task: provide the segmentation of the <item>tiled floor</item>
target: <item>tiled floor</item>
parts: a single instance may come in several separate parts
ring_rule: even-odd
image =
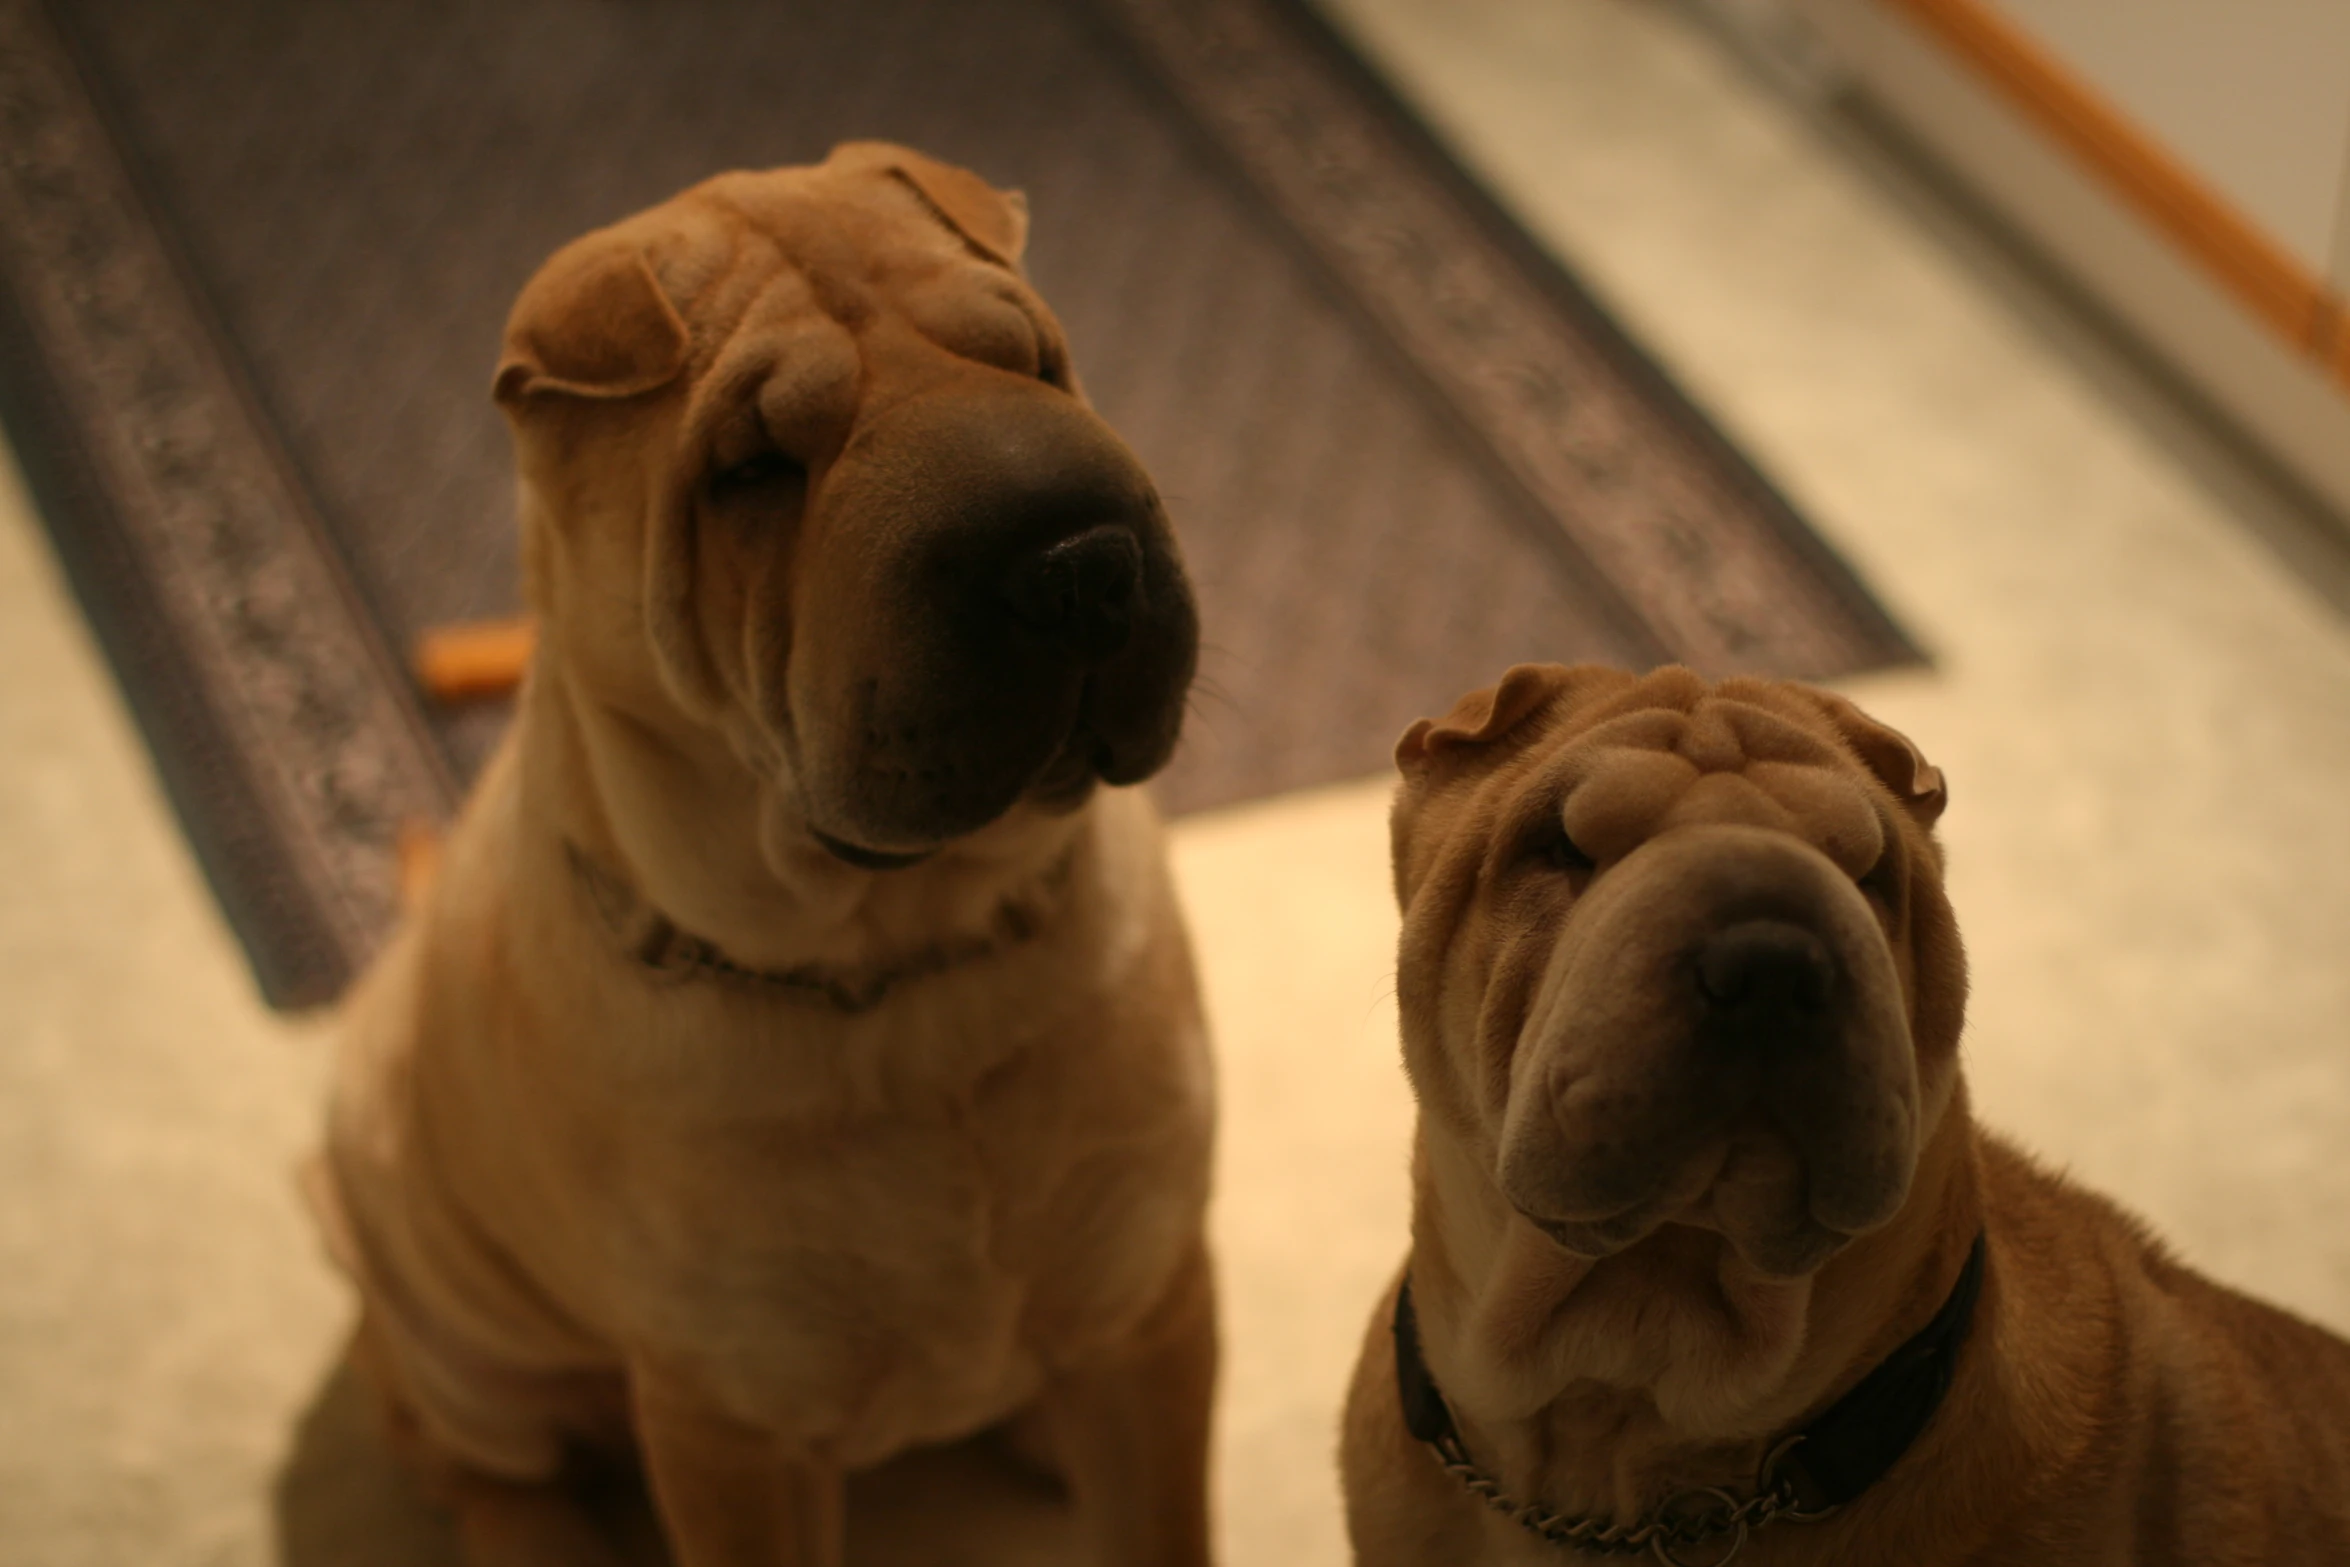
[[[1975,962],[1970,1064],[1984,1116],[2143,1210],[2197,1263],[2348,1330],[2350,1321],[2350,664],[2350,624],[2260,541],[2276,503],[2034,295],[1944,236],[1930,213],[1858,167],[1673,12],[1642,0],[1332,0],[1339,15],[1850,556],[1938,657],[1934,671],[1857,682],[1853,691],[1949,771],[1954,892]],[[285,1174],[312,1121],[324,1029],[260,1010],[17,490],[0,486],[0,1410],[0,1563],[258,1563],[284,1556],[276,1478],[329,1364],[346,1309],[296,1214]],[[1191,821],[1177,843],[1222,1049],[1227,1110],[1219,1217],[1229,1339],[1220,1472],[1229,1562],[1305,1567],[1342,1561],[1330,1460],[1334,1404],[1371,1296],[1401,1251],[1408,1102],[1392,1064],[1382,779]],[[390,1534],[352,1543],[342,1560],[415,1561]]]

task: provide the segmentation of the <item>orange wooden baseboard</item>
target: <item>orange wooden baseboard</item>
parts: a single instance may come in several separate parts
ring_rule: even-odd
[[[434,627],[419,638],[412,655],[414,672],[426,692],[438,701],[457,702],[499,696],[512,691],[524,677],[535,641],[535,629],[528,617]]]
[[[396,876],[400,909],[412,913],[422,905],[438,867],[442,840],[441,830],[431,822],[411,820],[401,823],[395,842]]]
[[[2125,203],[2166,236],[2294,349],[2325,364],[2350,386],[2350,342],[2342,341],[2343,300],[2091,86],[2050,55],[2037,42],[1982,0],[1878,0],[1909,19],[1963,62],[2045,134],[2068,150]]]

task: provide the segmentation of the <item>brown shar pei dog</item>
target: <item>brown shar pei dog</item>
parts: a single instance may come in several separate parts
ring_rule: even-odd
[[[1905,740],[1838,697],[1792,684],[1525,665],[1402,739],[1392,847],[1403,920],[1398,978],[1405,1063],[1419,1102],[1411,1256],[1371,1324],[1345,1417],[1342,1456],[1351,1538],[1365,1567],[1565,1563],[1603,1552],[1705,1564],[2309,1564],[2350,1562],[2350,1344],[2185,1270],[2125,1214],[1977,1128],[1959,1068],[1965,970],[1932,829],[1946,799],[1941,777]]]
[[[1196,617],[1166,518],[1149,479],[1079,394],[1060,327],[1020,274],[1025,207],[969,174],[886,144],[850,144],[819,166],[721,177],[557,253],[518,300],[495,383],[520,454],[524,573],[540,641],[515,723],[453,831],[428,901],[354,993],[315,1197],[364,1302],[357,1351],[479,1560],[595,1560],[601,1547],[565,1484],[570,1458],[615,1448],[639,1454],[673,1557],[685,1567],[835,1563],[843,1549],[842,1476],[912,1448],[1003,1426],[1059,1470],[1093,1559],[1106,1565],[1206,1560],[1206,1446],[1216,1351],[1204,1226],[1212,1085],[1189,955],[1151,804],[1131,788],[1170,754],[1196,659]]]

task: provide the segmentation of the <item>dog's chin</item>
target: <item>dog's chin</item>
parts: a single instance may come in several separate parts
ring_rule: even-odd
[[[1112,768],[1107,747],[1085,726],[1080,724],[1026,791],[1026,800],[1049,813],[1059,815],[1071,813],[1083,806]]]
[[[811,827],[810,832],[820,847],[837,859],[855,868],[872,871],[888,871],[902,869],[924,862],[936,852],[935,848],[907,851],[885,851],[870,849],[837,837],[822,830]]]
[[[936,841],[919,847],[880,849],[810,823],[809,834],[826,853],[845,864],[867,871],[895,871],[925,862],[953,842],[988,829],[1022,804],[1059,817],[1074,813],[1085,805],[1108,772],[1108,748],[1083,725],[1078,726],[1030,781],[1010,802],[973,823],[953,823],[936,832]],[[892,834],[920,839],[923,833]]]
[[[1776,1279],[1795,1279],[1814,1273],[1853,1239],[1804,1215],[1776,1223],[1729,1223],[1707,1203],[1674,1209],[1667,1203],[1650,1203],[1604,1218],[1576,1220],[1549,1219],[1520,1210],[1524,1217],[1563,1250],[1584,1260],[1601,1261],[1634,1247],[1671,1223],[1718,1233],[1736,1254],[1760,1275]]]
[[[1848,1244],[1852,1237],[1831,1230],[1807,1218],[1789,1229],[1768,1231],[1726,1230],[1722,1232],[1738,1255],[1759,1274],[1776,1279],[1796,1279],[1815,1273]]]
[[[1659,1218],[1640,1214],[1622,1215],[1600,1220],[1565,1220],[1547,1219],[1520,1210],[1523,1216],[1562,1249],[1585,1260],[1597,1261],[1626,1250],[1654,1232],[1662,1222]]]

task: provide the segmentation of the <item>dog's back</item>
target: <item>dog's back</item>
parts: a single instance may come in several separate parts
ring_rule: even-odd
[[[2014,1559],[2145,1564],[2350,1563],[2350,1341],[2201,1274],[2178,1260],[2139,1218],[1988,1133],[1982,1135],[1983,1201],[1998,1283],[2018,1328],[1994,1349],[2011,1363],[2004,1373],[2068,1431],[2069,1461],[2046,1466],[2003,1534]]]

